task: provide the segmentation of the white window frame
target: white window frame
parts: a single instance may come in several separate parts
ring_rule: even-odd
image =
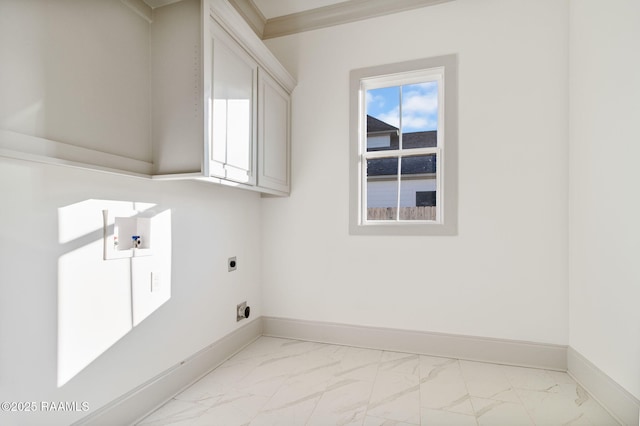
[[[350,122],[351,165],[350,172],[350,234],[359,235],[457,235],[457,55],[444,56],[400,63],[353,70],[350,76],[351,103]],[[438,115],[437,146],[432,148],[422,148],[375,151],[367,152],[366,115],[366,91],[377,88],[408,85],[428,81],[438,81]],[[435,154],[437,159],[436,176],[436,187],[437,207],[435,220],[393,220],[367,220],[367,177],[366,165],[368,159],[383,158],[399,158],[427,154]],[[401,170],[398,170],[398,197],[400,197]]]
[[[360,220],[363,225],[379,226],[381,224],[404,224],[440,223],[442,219],[443,201],[441,195],[443,174],[444,139],[444,107],[443,85],[444,75],[444,67],[437,67],[428,69],[399,74],[365,78],[360,80],[359,103],[360,107],[359,120],[359,154],[362,158],[360,170],[361,175],[360,200]],[[400,93],[400,113],[399,117],[400,145],[397,150],[367,151],[367,131],[365,118],[368,113],[366,106],[366,92],[370,90],[389,87],[399,87],[426,82],[436,82],[438,90],[438,111],[437,140],[436,147],[428,148],[419,148],[403,149],[402,144],[402,89]],[[437,159],[436,176],[436,194],[437,204],[435,221],[421,221],[413,220],[409,222],[400,220],[400,207],[396,212],[396,220],[378,220],[372,221],[367,219],[368,193],[367,188],[368,184],[366,167],[364,167],[368,159],[393,158],[398,158],[428,155],[435,154]],[[402,175],[401,173],[402,161],[400,161],[396,180],[397,188],[397,205],[400,205]]]

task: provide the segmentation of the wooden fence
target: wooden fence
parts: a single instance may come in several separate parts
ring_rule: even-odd
[[[425,206],[423,207],[400,207],[400,220],[436,220],[436,206]],[[397,208],[393,207],[394,208],[367,208],[367,220],[395,220],[397,217]]]

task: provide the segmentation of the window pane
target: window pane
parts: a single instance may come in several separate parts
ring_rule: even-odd
[[[425,155],[406,157],[402,158],[401,169],[400,196],[400,207],[399,220],[436,220],[437,187],[436,172],[437,159],[435,154]]]
[[[400,94],[400,86],[394,86],[385,88],[366,90],[367,130],[367,151],[378,151],[383,150],[398,149],[400,112],[399,104]]]
[[[402,86],[402,149],[411,149],[437,146],[438,104],[438,83],[434,81],[422,83]]]
[[[373,159],[367,160],[367,220],[397,220],[398,188],[398,157],[392,158]]]

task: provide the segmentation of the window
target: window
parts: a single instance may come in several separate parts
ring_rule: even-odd
[[[355,234],[386,235],[452,235],[457,232],[457,126],[456,122],[457,60],[455,55],[440,57],[351,71],[351,150],[350,233]]]

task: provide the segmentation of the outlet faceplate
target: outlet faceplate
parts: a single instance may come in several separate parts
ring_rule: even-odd
[[[239,304],[237,306],[236,313],[237,317],[237,319],[236,317],[237,322],[245,318],[246,318],[245,313],[247,306],[247,305],[246,301]]]
[[[237,269],[237,261],[235,255],[234,257],[230,257],[228,260],[228,270],[229,272],[234,271]]]

